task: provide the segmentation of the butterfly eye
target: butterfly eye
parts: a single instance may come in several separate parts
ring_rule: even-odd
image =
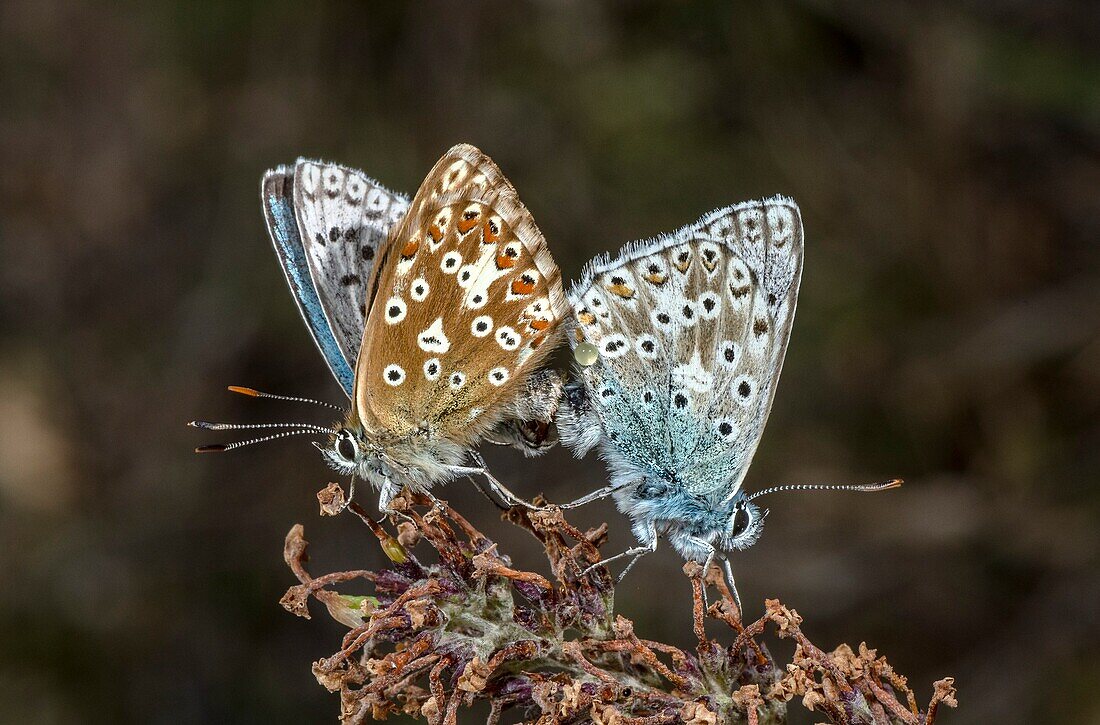
[[[732,531],[730,536],[735,539],[745,532],[750,522],[750,516],[743,503],[737,505],[737,507],[734,515]]]
[[[357,447],[350,433],[345,430],[341,430],[337,435],[336,446],[336,450],[339,455],[347,461],[354,461],[357,451]]]

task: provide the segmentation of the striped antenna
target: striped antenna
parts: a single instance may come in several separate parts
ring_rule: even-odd
[[[231,385],[227,387],[229,391],[251,397],[263,398],[287,401],[308,403],[329,408],[343,412],[341,407],[333,404],[304,397],[279,395],[260,391],[248,387]]]
[[[304,429],[320,433],[336,434],[337,430],[330,428],[310,423],[274,423],[252,424],[239,424],[194,420],[189,422],[188,426],[202,429],[219,431],[226,430],[261,429],[282,428]]]
[[[255,444],[302,434],[312,434],[316,432],[312,430],[304,430],[299,429],[279,433],[267,436],[226,444],[215,444],[200,446],[194,449],[196,453],[203,453],[226,452],[235,449]]]
[[[868,484],[835,485],[829,484],[793,484],[776,486],[761,490],[747,497],[750,501],[759,497],[776,492],[817,490],[832,491],[849,491],[872,492],[892,489],[900,487],[903,482],[900,478],[886,481]]]

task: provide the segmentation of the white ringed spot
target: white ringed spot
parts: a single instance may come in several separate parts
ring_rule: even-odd
[[[430,291],[430,286],[427,281],[422,278],[418,278],[412,282],[410,295],[415,301],[420,302],[427,298]]]
[[[696,310],[700,317],[706,320],[712,320],[718,317],[721,312],[721,298],[716,292],[708,290],[699,296],[696,306]]]
[[[679,306],[677,313],[679,324],[684,327],[690,327],[696,324],[698,314],[696,310],[695,303],[691,300],[684,299]]]
[[[491,316],[487,315],[482,315],[475,318],[471,324],[471,334],[478,338],[485,337],[490,334],[493,328],[493,320]]]
[[[666,311],[661,309],[657,309],[650,312],[651,321],[657,329],[666,330],[671,329],[673,323],[672,316]]]
[[[449,385],[450,389],[456,391],[461,389],[465,385],[466,379],[465,374],[459,371],[454,371],[449,377]]]
[[[498,387],[504,384],[509,379],[509,372],[507,368],[503,367],[497,367],[490,370],[488,374],[488,379],[491,384]]]
[[[456,251],[450,251],[444,255],[440,263],[441,271],[445,274],[453,274],[457,272],[463,260],[461,254]]]
[[[651,360],[657,358],[660,351],[659,345],[657,339],[653,335],[643,334],[638,337],[635,342],[635,349],[640,358]]]
[[[384,318],[386,323],[390,325],[399,323],[405,319],[407,311],[406,303],[399,297],[394,296],[390,298],[385,305]]]
[[[363,201],[367,191],[366,185],[358,178],[352,177],[347,184],[346,193],[349,200],[353,205],[357,205]]]
[[[756,381],[749,375],[742,374],[735,379],[731,386],[731,391],[734,399],[743,407],[747,408],[751,406],[756,396],[757,388]]]
[[[512,327],[506,326],[502,326],[496,330],[496,339],[501,348],[505,350],[510,351],[517,349],[521,342],[521,338]]]
[[[327,167],[323,173],[321,180],[324,187],[325,191],[329,196],[334,197],[340,192],[343,185],[344,175],[343,171],[337,167]]]
[[[629,350],[630,346],[626,337],[621,334],[613,334],[605,337],[601,340],[599,346],[601,354],[606,358],[611,359],[617,358],[623,356]]]
[[[473,282],[478,270],[477,265],[469,264],[464,266],[458,271],[457,282],[460,287],[468,288]]]
[[[406,380],[406,374],[404,369],[400,366],[396,364],[390,364],[383,369],[383,378],[388,385],[396,387],[400,385]]]
[[[732,369],[736,367],[741,357],[741,347],[736,341],[728,340],[724,340],[719,345],[718,362],[723,368]]]
[[[441,372],[441,364],[439,358],[431,358],[424,363],[423,372],[425,378],[430,381],[435,381],[439,379]]]
[[[737,437],[739,433],[739,428],[733,420],[728,418],[717,420],[715,426],[715,431],[722,440],[728,442],[733,442]]]
[[[365,201],[365,205],[369,211],[376,212],[380,215],[385,210],[389,200],[387,195],[380,188],[372,187],[366,196]]]

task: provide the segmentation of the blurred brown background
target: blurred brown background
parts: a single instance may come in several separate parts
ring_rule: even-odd
[[[0,5],[0,720],[7,722],[334,722],[338,703],[312,679],[310,662],[335,650],[342,629],[322,616],[309,623],[286,614],[276,601],[293,579],[280,561],[284,533],[299,521],[314,544],[314,570],[382,563],[371,537],[352,521],[319,519],[313,493],[332,477],[304,439],[200,459],[190,449],[213,438],[183,427],[193,417],[262,422],[317,412],[228,395],[226,383],[340,400],[340,394],[298,317],[264,232],[257,190],[263,169],[302,155],[342,161],[410,193],[447,146],[463,140],[483,147],[516,183],[569,278],[595,253],[690,222],[712,207],[781,192],[800,201],[808,236],[800,309],[773,415],[747,485],[805,481],[856,482],[903,475],[907,486],[885,495],[776,495],[762,542],[734,560],[750,614],[775,595],[807,616],[806,632],[822,646],[865,640],[881,649],[926,700],[933,678],[956,675],[962,707],[943,722],[1100,722],[1099,513],[1100,312],[1100,8],[1090,3],[955,2],[553,3],[83,3],[44,1]],[[668,548],[642,562],[620,590],[620,608],[648,638],[690,642],[689,588]],[[567,500],[605,481],[598,458],[575,462],[561,450],[533,463],[493,449],[496,473],[520,492]],[[445,494],[528,567],[544,567],[534,543],[505,528],[466,483],[455,483]],[[592,505],[575,518],[614,523],[609,552],[632,542],[610,505]]]

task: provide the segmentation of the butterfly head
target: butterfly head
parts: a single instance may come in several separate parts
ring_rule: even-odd
[[[328,464],[334,469],[345,475],[360,475],[362,467],[366,464],[371,457],[371,449],[362,436],[362,432],[350,426],[344,426],[336,429],[335,433],[323,444],[316,444]]]
[[[330,467],[344,475],[364,480],[379,489],[394,486],[410,486],[415,490],[423,490],[435,482],[453,477],[452,469],[464,460],[466,449],[459,444],[419,429],[406,435],[380,435],[362,424],[352,412],[346,421],[332,429],[326,441],[314,443]]]
[[[749,501],[748,497],[742,494],[733,499],[726,524],[720,538],[720,548],[726,551],[746,549],[751,546],[759,539],[768,510],[760,508]]]
[[[368,481],[378,488],[405,472],[403,467],[396,463],[377,442],[368,437],[363,426],[353,421],[337,427],[324,443],[314,443],[330,467],[344,475]]]

